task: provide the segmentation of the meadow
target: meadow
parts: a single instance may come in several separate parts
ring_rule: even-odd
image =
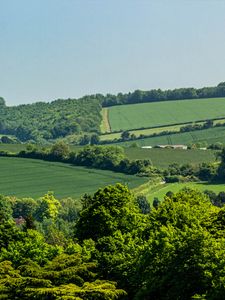
[[[158,134],[162,132],[168,131],[173,132],[179,132],[182,127],[189,125],[193,125],[193,123],[188,123],[186,124],[184,126],[184,124],[168,126],[159,127],[143,129],[133,130],[129,130],[130,134],[134,134],[137,138],[138,137],[141,135],[147,135]],[[122,130],[121,132],[117,132],[105,134],[100,135],[100,141],[112,141],[112,140],[121,138]],[[222,119],[213,121],[215,127],[216,124],[223,124],[225,123],[225,119]],[[202,125],[206,122],[196,122],[194,124]]]
[[[138,139],[137,140],[118,143],[118,145],[128,147],[135,143],[139,146],[152,146],[159,145],[184,144],[186,145],[201,142],[205,142],[208,144],[212,144],[218,142],[225,143],[225,128],[224,126],[222,127],[217,127],[201,130],[192,131],[188,132],[180,133],[175,133],[161,136]]]
[[[165,131],[168,131],[179,132],[180,128],[184,126],[185,125],[176,125],[172,126],[169,126],[153,128],[144,129],[136,130],[129,130],[130,134],[135,134],[136,138],[137,137],[143,134],[144,135],[150,135],[155,133],[159,134],[158,133]],[[121,138],[121,133],[123,132],[117,132],[115,133],[111,133],[100,135],[100,141],[110,141],[112,140]],[[204,122],[200,122],[197,124],[201,124]],[[192,124],[191,122],[190,124]]]
[[[153,165],[159,168],[167,168],[171,164],[175,163],[180,164],[184,164],[188,163],[197,164],[205,162],[212,162],[216,161],[217,157],[217,151],[209,150],[204,151],[197,149],[184,150],[178,149],[157,149],[159,148],[149,149],[135,148],[129,147],[131,148],[125,148],[125,153],[128,158],[132,160],[139,159],[150,159]]]
[[[7,157],[0,157],[0,166],[1,170],[0,181],[0,194],[13,195],[20,197],[30,197],[37,198],[52,190],[58,198],[69,197],[78,198],[85,193],[93,193],[99,188],[110,184],[114,184],[118,182],[128,185],[129,188],[133,188],[145,183],[148,179],[109,171],[99,170],[73,166],[64,163],[48,162],[39,160]]]
[[[168,191],[173,191],[171,192],[176,193],[178,192],[182,189],[186,187],[189,188],[202,191],[209,190],[213,191],[218,194],[220,192],[225,192],[225,184],[215,184],[204,182],[199,182],[201,183],[195,182],[191,182],[187,183],[179,183],[163,184],[159,185],[154,188],[154,187],[146,193],[146,197],[151,204],[155,197],[159,199],[161,202],[164,198],[164,197]]]
[[[225,117],[225,98],[211,98],[209,99],[203,99],[181,100],[152,103],[147,103],[115,106],[108,108],[108,115],[111,131],[121,131],[135,129],[155,127],[172,125],[173,124],[179,124],[210,119],[215,119]]]

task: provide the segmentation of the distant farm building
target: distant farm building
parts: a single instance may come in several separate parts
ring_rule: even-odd
[[[177,144],[179,145],[158,145],[155,147],[164,149],[167,148],[178,149],[187,150],[188,147],[185,145],[181,145]]]
[[[27,222],[26,221],[22,216],[19,217],[14,219],[15,222],[17,226],[23,225]]]

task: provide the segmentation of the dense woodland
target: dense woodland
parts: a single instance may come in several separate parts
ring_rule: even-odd
[[[23,199],[18,199],[14,197],[0,197],[0,299],[57,299],[96,300],[127,299],[131,300],[190,299],[223,299],[225,291],[225,282],[224,278],[225,268],[224,218],[225,210],[212,204],[207,196],[196,191],[190,190],[184,190],[176,194],[168,194],[162,203],[156,205],[149,210],[145,210],[146,205],[144,201],[137,201],[125,186],[118,184],[100,189],[92,196],[85,195],[82,200],[82,207],[72,199],[68,198],[58,201],[51,192],[37,200],[29,198]]]
[[[132,93],[123,94],[119,93],[116,95],[106,94],[108,95],[97,94],[83,97],[79,99],[70,99],[64,100],[60,99],[49,103],[39,102],[32,104],[15,106],[11,107],[6,106],[4,99],[0,97],[0,134],[14,135],[20,141],[26,141],[45,142],[68,136],[73,135],[72,142],[83,144],[87,144],[91,142],[91,136],[96,144],[96,137],[100,132],[100,126],[102,118],[101,113],[101,108],[116,105],[129,104],[160,101],[181,100],[204,98],[225,97],[225,83],[223,82],[214,87],[206,87],[198,89],[192,88],[183,88],[163,91],[159,89],[155,90],[145,91],[137,90]]]
[[[23,141],[32,140],[37,142],[41,142],[48,140],[55,139],[59,137],[64,137],[73,134],[79,136],[87,132],[90,133],[99,133],[100,129],[101,115],[101,106],[98,100],[93,98],[85,97],[78,100],[73,99],[63,100],[57,100],[50,103],[40,102],[27,105],[21,105],[14,107],[9,107],[5,106],[4,101],[0,107],[0,133],[2,134],[15,135],[19,141]]]

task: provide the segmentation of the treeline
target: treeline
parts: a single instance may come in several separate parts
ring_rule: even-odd
[[[28,146],[26,150],[21,151],[15,156],[27,158],[41,159],[49,161],[56,161],[60,162],[69,163],[78,166],[85,166],[90,168],[94,168],[124,173],[133,175],[137,174],[140,176],[156,175],[159,171],[155,168],[154,168],[149,160],[129,160],[125,155],[123,147],[113,146],[87,146],[76,152],[70,150],[69,146],[62,142],[58,142],[50,148],[45,148],[39,149],[32,145]],[[0,155],[10,155],[9,153],[2,151]]]
[[[206,87],[198,89],[192,88],[183,88],[163,91],[159,89],[156,90],[144,91],[137,90],[132,93],[123,94],[119,93],[116,95],[107,94],[107,95],[98,94],[87,96],[77,99],[70,99],[64,100],[60,99],[49,103],[43,102],[39,102],[32,104],[7,107],[3,98],[0,98],[0,134],[13,135],[21,141],[28,141],[43,142],[56,139],[60,137],[66,137],[74,134],[74,143],[84,142],[93,133],[100,134],[100,126],[102,118],[101,113],[101,108],[116,105],[150,102],[163,101],[221,97],[225,97],[225,83],[223,82],[214,87]],[[81,141],[86,133],[89,134]]]
[[[169,183],[176,182],[201,181],[214,182],[218,182],[222,183],[225,182],[225,148],[223,148],[223,149],[219,154],[218,152],[218,157],[221,160],[217,163],[213,163],[191,164],[185,164],[181,165],[175,164],[170,165],[167,169],[163,171],[163,174],[165,181]]]
[[[0,108],[0,134],[9,135],[14,135],[19,140],[23,142],[28,141],[42,142],[56,139],[60,137],[65,137],[69,135],[82,136],[86,133],[100,133],[101,113],[101,105],[98,99],[91,97],[84,97],[78,100],[74,99],[61,100],[57,100],[50,103],[40,102],[32,104],[9,107],[2,105]]]
[[[145,209],[147,205],[142,199],[138,201],[125,186],[119,184],[99,189],[93,196],[85,195],[81,200],[82,208],[72,199],[57,200],[51,192],[37,200],[29,198],[21,199],[10,197],[0,196],[0,299],[18,299],[57,300],[61,299],[82,300],[138,300],[193,299],[220,300],[224,298],[225,290],[225,282],[224,278],[225,266],[224,261],[225,253],[224,236],[225,228],[224,223],[225,209],[213,205],[207,196],[197,191],[186,189],[175,194],[168,193],[162,202],[149,209]]]
[[[182,88],[162,91],[161,89],[154,89],[149,91],[145,91],[137,90],[131,93],[124,94],[120,93],[116,95],[107,94],[106,96],[101,95],[97,95],[101,100],[102,106],[105,107],[118,105],[140,103],[163,101],[179,100],[194,99],[208,98],[225,97],[225,82],[221,82],[215,87],[205,87],[197,89],[195,88]]]
[[[167,169],[163,171],[164,180],[168,183],[181,182],[202,181],[213,182],[221,180],[221,174],[219,174],[218,169],[218,165],[214,163],[191,164],[184,164],[180,165],[175,163],[170,165]]]
[[[23,150],[17,153],[12,153],[5,151],[0,151],[0,156],[9,156],[38,159],[49,161],[55,161],[72,164],[78,166],[83,166],[91,168],[114,171],[132,175],[145,176],[150,178],[153,180],[157,179],[165,181],[168,183],[179,182],[202,181],[215,182],[225,180],[225,150],[223,149],[221,153],[217,155],[221,158],[221,163],[211,163],[191,164],[191,163],[179,165],[175,163],[170,165],[167,169],[159,169],[153,166],[150,159],[129,160],[125,155],[123,148],[118,146],[87,146],[75,152],[70,150],[70,147],[63,142],[58,142],[50,148],[43,148],[39,149],[34,145],[28,145],[26,150]]]

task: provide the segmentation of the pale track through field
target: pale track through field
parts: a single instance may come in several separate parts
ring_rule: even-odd
[[[108,108],[103,108],[102,111],[102,118],[101,131],[104,133],[109,132],[107,133],[111,133],[111,127],[109,121],[109,112]]]

